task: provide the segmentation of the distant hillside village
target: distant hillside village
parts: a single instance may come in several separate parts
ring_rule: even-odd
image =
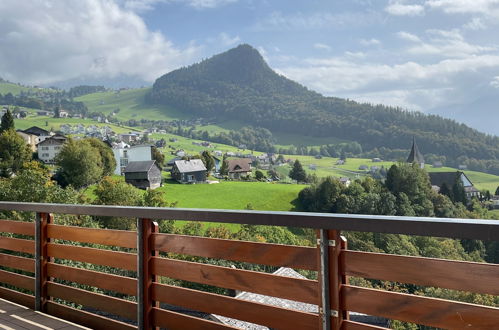
[[[161,186],[164,179],[163,172],[169,172],[172,180],[185,184],[215,183],[219,180],[257,181],[297,183],[310,183],[317,182],[317,178],[314,174],[318,166],[312,163],[308,165],[308,173],[304,170],[299,161],[270,152],[255,156],[252,152],[222,152],[210,141],[191,142],[197,147],[202,147],[206,150],[198,154],[190,154],[183,149],[178,149],[172,146],[176,142],[176,138],[153,140],[148,137],[154,133],[163,134],[167,132],[151,127],[142,132],[134,131],[117,134],[109,125],[105,125],[107,118],[97,116],[93,119],[101,124],[85,125],[81,123],[69,124],[62,124],[56,132],[51,131],[35,126],[22,130],[17,130],[17,134],[27,143],[40,161],[52,165],[56,163],[57,156],[67,142],[69,136],[76,140],[81,139],[94,138],[104,142],[112,151],[116,164],[112,174],[124,176],[126,182],[140,189],[155,189]],[[484,196],[462,171],[429,173],[432,189],[437,192],[448,194],[456,188],[456,183],[463,187],[466,198],[469,202],[472,198],[483,199],[491,199],[499,209],[499,196]],[[356,171],[339,178],[339,182],[347,187],[361,174],[384,180],[387,169],[379,165],[383,160],[375,157],[371,159],[372,164],[361,164]],[[425,168],[425,160],[414,139],[406,163],[418,164],[420,168]],[[56,112],[37,111],[37,115],[64,117],[69,116],[69,112],[58,108]],[[16,119],[25,115],[18,110],[16,115],[12,115],[6,106],[2,110],[2,119],[8,114]],[[346,156],[342,155],[332,166],[342,167],[347,161]],[[291,165],[291,170],[287,176],[278,167]],[[442,161],[436,161],[431,165],[437,169],[443,166]],[[161,148],[168,150],[170,158],[166,158],[160,151]],[[240,144],[241,150],[246,150],[246,145]],[[324,157],[316,154],[315,159],[319,160]],[[465,170],[466,166],[460,166],[459,170]]]

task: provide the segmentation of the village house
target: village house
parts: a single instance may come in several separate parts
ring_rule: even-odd
[[[33,152],[36,152],[37,149],[38,137],[35,135],[27,133],[21,130],[16,130],[17,134],[22,137],[25,141],[30,147]]]
[[[238,159],[234,159],[228,160],[228,176],[229,178],[238,180],[249,175],[251,175],[251,159],[239,158]]]
[[[443,163],[439,161],[437,161],[433,163],[432,166],[434,168],[439,168],[443,167]]]
[[[125,182],[130,184],[140,189],[155,189],[161,186],[161,170],[154,159],[148,161],[135,161],[129,162],[124,171],[125,178]]]
[[[139,141],[141,137],[142,136],[138,133],[132,132],[133,133],[120,134],[119,137],[120,140],[126,143],[130,143]]]
[[[67,139],[65,136],[58,134],[47,138],[37,144],[38,154],[38,158],[45,163],[51,164],[55,162],[55,158],[59,153]]]
[[[70,115],[69,114],[66,110],[59,110],[59,118],[66,118]]]
[[[172,178],[181,183],[205,183],[207,175],[207,170],[204,164],[201,159],[192,159],[190,160],[179,160],[175,161],[172,168],[171,173]]]
[[[358,169],[361,170],[368,170],[369,169],[368,165],[360,165]]]
[[[122,141],[122,142],[115,144],[112,149],[117,165],[115,169],[114,174],[121,175],[127,166],[131,162],[144,161],[148,161],[152,160],[152,145],[143,145],[131,146],[127,144]]]
[[[466,197],[469,201],[473,196],[478,198],[481,196],[481,192],[477,189],[476,189],[471,181],[464,173],[460,171],[454,172],[432,172],[428,173],[432,187],[435,191],[439,192],[444,184],[451,190],[458,179],[462,182],[465,192]]]
[[[33,126],[29,128],[22,131],[25,133],[34,135],[38,137],[38,143],[51,136],[55,134],[53,133],[43,129],[36,126]]]
[[[54,116],[54,113],[50,111],[40,110],[36,112],[38,116]]]
[[[342,177],[339,179],[340,183],[341,183],[347,187],[349,187],[351,183],[351,182],[350,178],[346,177]]]

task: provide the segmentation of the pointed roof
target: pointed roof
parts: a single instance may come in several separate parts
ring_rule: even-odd
[[[416,143],[415,138],[413,138],[413,143],[410,154],[407,160],[407,163],[416,163],[420,164],[425,162],[424,159],[423,155],[419,150]]]

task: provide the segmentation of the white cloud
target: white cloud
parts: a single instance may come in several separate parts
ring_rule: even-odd
[[[224,32],[223,32],[219,34],[219,38],[218,38],[222,45],[227,47],[230,46],[231,46],[237,43],[241,40],[239,36],[236,36],[232,37],[228,34]]]
[[[372,38],[370,39],[362,39],[359,41],[361,45],[365,46],[369,46],[380,45],[381,43],[378,39]]]
[[[389,6],[385,7],[385,11],[392,15],[399,16],[414,16],[423,15],[425,10],[424,6],[416,4],[405,4],[404,2],[398,1],[390,1]]]
[[[123,3],[125,8],[138,12],[141,12],[151,10],[159,3],[182,3],[187,5],[196,9],[200,9],[215,8],[232,3],[239,1],[237,0],[118,0]]]
[[[125,8],[136,12],[140,12],[152,10],[156,4],[161,2],[165,2],[165,0],[124,0],[123,4]]]
[[[330,51],[331,49],[331,47],[325,44],[321,43],[316,43],[312,46],[316,49]]]
[[[473,14],[478,13],[486,15],[495,15],[499,14],[499,0],[427,0],[425,5],[433,9],[439,9],[449,14]]]
[[[345,56],[352,58],[356,58],[358,59],[367,57],[365,56],[367,55],[363,52],[353,52],[347,51],[343,54],[345,54]]]
[[[483,19],[482,18],[474,17],[474,18],[463,26],[465,29],[477,31],[478,30],[482,30],[486,29],[486,24],[485,24]]]
[[[408,49],[408,54],[419,55],[430,55],[443,56],[449,58],[454,58],[467,57],[471,55],[476,55],[496,50],[496,47],[475,45],[468,43],[457,29],[449,30],[430,29],[425,32],[428,36],[428,41],[419,44]]]
[[[402,31],[401,31],[397,33],[397,36],[401,39],[408,41],[415,42],[420,42],[421,40],[418,36],[408,32]]]
[[[160,33],[150,31],[140,17],[133,12],[125,9],[112,0],[83,0],[74,2],[64,1],[30,1],[2,0],[0,4],[0,30],[2,34],[0,41],[0,71],[4,77],[10,80],[28,83],[44,84],[86,76],[96,78],[112,78],[122,75],[140,78],[147,81],[151,81],[168,71],[189,63],[197,51],[197,47],[190,45],[183,49],[176,47]]]
[[[492,80],[491,80],[489,84],[493,87],[499,89],[499,76],[494,77]]]
[[[198,9],[211,8],[215,8],[232,3],[239,1],[237,0],[186,0],[186,1],[190,6]]]
[[[276,30],[281,31],[308,30],[312,30],[335,27],[338,28],[349,28],[370,25],[382,20],[381,15],[373,11],[367,12],[344,12],[340,13],[318,12],[306,13],[298,12],[291,14],[284,14],[279,11],[274,11],[264,18],[260,20],[251,28],[256,31],[263,31]]]
[[[326,95],[349,98],[363,101],[376,103],[381,102],[392,105],[403,106],[413,109],[426,109],[438,106],[447,102],[456,101],[459,97],[464,98],[469,97],[468,93],[487,75],[491,77],[497,76],[490,85],[495,86],[496,82],[499,88],[499,55],[482,55],[463,58],[447,59],[428,64],[422,64],[410,61],[392,65],[377,63],[359,62],[358,60],[345,57],[311,58],[293,66],[281,67],[278,71],[286,76]]]

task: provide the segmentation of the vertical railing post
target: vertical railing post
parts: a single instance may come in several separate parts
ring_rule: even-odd
[[[341,244],[341,251],[344,251],[348,249],[348,247],[347,240],[345,236],[340,236]],[[341,284],[347,285],[349,284],[349,280],[347,275],[342,275],[341,277]],[[342,314],[343,320],[348,320],[350,319],[348,310],[342,310]],[[344,267],[343,258],[340,259],[339,269],[341,273],[342,274],[343,274]],[[340,293],[340,302],[341,300],[341,291]]]
[[[320,295],[319,296],[319,329],[324,330],[331,330],[330,305],[329,263],[329,242],[328,231],[323,229],[317,230],[318,265],[318,278]]]
[[[340,254],[342,249],[346,247],[346,243],[340,235],[340,232],[336,230],[318,230],[317,241],[319,252],[319,269],[318,276],[320,292],[319,312],[320,316],[320,329],[324,330],[335,329],[341,329],[341,323],[348,315],[347,311],[341,311],[341,301],[340,297],[341,291],[341,286],[347,278],[343,276],[342,266],[340,260]]]
[[[158,231],[158,224],[148,219],[139,218],[137,221],[137,300],[137,311],[138,329],[152,329],[154,323],[152,319],[152,308],[158,304],[152,300],[151,284],[156,281],[156,277],[152,273],[149,266],[151,258],[155,255],[152,245],[152,234]]]
[[[36,213],[35,226],[35,310],[37,311],[46,312],[46,303],[49,298],[47,292],[47,284],[48,280],[47,269],[47,265],[50,260],[49,259],[47,251],[48,247],[47,246],[49,240],[47,232],[47,225],[53,221],[53,215],[48,213]]]

